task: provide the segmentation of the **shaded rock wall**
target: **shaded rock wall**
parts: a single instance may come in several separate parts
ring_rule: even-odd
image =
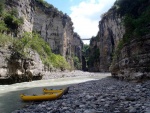
[[[122,79],[135,80],[139,80],[147,78],[150,78],[150,45],[150,35],[146,35],[148,36],[145,36],[140,40],[135,39],[130,42],[131,43],[126,43],[119,53],[117,57],[118,58],[115,58],[113,62],[111,67],[110,68],[113,76]]]
[[[74,55],[78,57],[80,62],[82,62],[82,53],[83,43],[80,37],[77,33],[74,33],[73,37],[73,41],[71,42],[72,44],[71,43],[72,47],[72,51],[74,51]]]
[[[120,3],[120,6],[122,6],[119,12],[123,14],[125,18],[124,23],[126,31],[122,41],[120,42],[119,43],[118,47],[114,55],[113,61],[111,66],[110,69],[112,73],[113,76],[123,79],[132,80],[138,80],[149,79],[150,77],[150,69],[149,65],[150,61],[150,50],[147,48],[150,48],[150,15],[150,0],[132,1],[129,0],[125,1],[122,0]],[[126,6],[123,4],[125,4],[129,7],[127,8],[129,9],[125,10]]]
[[[100,45],[100,41],[98,35],[96,37],[92,37],[92,39],[90,41],[90,45],[87,53],[89,57],[89,59],[87,63],[88,67],[88,71],[93,72],[99,72],[100,70],[100,50],[99,49]]]
[[[118,42],[122,39],[125,32],[125,29],[122,22],[122,18],[112,11],[112,12],[107,13],[102,19],[99,23],[99,36],[100,42],[99,46],[100,52],[100,71],[109,71],[109,66],[111,65],[113,53],[118,44]]]
[[[90,48],[92,48],[91,50],[93,51],[98,48],[99,48],[100,52],[99,59],[97,65],[95,65],[96,61],[93,62],[94,70],[104,71],[108,71],[110,70],[113,76],[116,77],[123,79],[134,80],[140,80],[146,78],[150,78],[150,54],[150,50],[147,48],[150,48],[150,37],[149,33],[150,29],[150,22],[148,18],[150,9],[149,4],[150,6],[150,0],[132,1],[128,0],[124,1],[125,0],[118,0],[120,1],[116,1],[115,6],[112,7],[108,12],[103,15],[101,20],[99,23],[99,29],[98,36],[91,40]],[[126,23],[125,23],[124,19],[129,19],[129,16],[131,20]],[[116,8],[120,6],[120,9]],[[128,4],[130,7],[127,8]],[[130,23],[131,25],[126,25]],[[133,31],[129,31],[129,29],[131,30]],[[136,35],[136,33],[138,34],[140,35]],[[131,22],[132,19],[132,24]],[[95,46],[96,48],[93,47]]]
[[[91,52],[97,50],[95,49],[99,49],[99,54],[100,54],[98,59],[100,60],[96,60],[92,63],[93,65],[94,66],[89,66],[89,70],[93,71],[108,72],[109,70],[110,65],[111,65],[113,53],[115,49],[117,46],[118,42],[122,39],[125,32],[125,30],[122,21],[122,17],[121,17],[118,15],[112,10],[110,10],[110,11],[103,15],[103,16],[100,22],[99,23],[99,28],[98,35],[92,39],[90,44]]]

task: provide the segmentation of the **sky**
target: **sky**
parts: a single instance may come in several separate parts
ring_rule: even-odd
[[[99,29],[98,28],[99,22],[101,18],[101,15],[109,10],[112,6],[116,0],[44,0],[51,4],[59,10],[63,12],[63,13],[67,13],[71,18],[73,23],[74,31],[78,33],[82,39],[86,38],[90,38],[97,35]],[[82,41],[86,44],[89,44],[89,41]]]

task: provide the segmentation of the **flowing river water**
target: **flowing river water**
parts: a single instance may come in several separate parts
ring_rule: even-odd
[[[19,96],[21,94],[30,94],[28,95],[37,94],[42,94],[43,92],[42,93],[43,88],[47,88],[51,89],[53,88],[58,89],[66,87],[71,85],[74,84],[85,82],[89,81],[102,79],[102,78],[110,76],[110,74],[99,74],[101,75],[91,76],[81,76],[75,77],[59,78],[57,79],[41,80],[29,82],[18,83],[10,85],[0,85],[0,113],[10,113],[15,110],[19,109],[31,103],[28,103],[22,102]]]

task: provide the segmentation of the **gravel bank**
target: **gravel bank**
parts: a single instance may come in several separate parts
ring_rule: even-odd
[[[74,85],[71,86],[67,95],[63,95],[60,99],[53,101],[36,102],[22,109],[15,111],[11,113],[150,113],[150,80],[142,83],[137,83],[121,81],[118,80],[110,77],[108,77],[100,80],[87,82]]]

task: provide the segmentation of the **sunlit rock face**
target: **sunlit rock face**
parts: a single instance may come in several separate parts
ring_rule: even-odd
[[[58,54],[59,54],[65,57],[72,67],[73,69],[74,65],[73,58],[72,58],[74,55],[78,57],[81,63],[82,61],[82,51],[83,43],[78,34],[73,32],[73,24],[70,17],[68,15],[64,14],[60,11],[59,11],[51,5],[46,6],[42,3],[37,0],[6,0],[6,10],[11,11],[12,9],[17,11],[18,13],[18,17],[22,17],[24,21],[24,24],[19,28],[19,32],[17,33],[17,37],[21,36],[24,32],[34,32],[32,31],[39,33],[44,40],[48,43],[51,48],[53,53]],[[48,71],[47,69],[48,68],[43,65],[39,55],[35,51],[31,50],[30,51],[30,57],[28,58],[24,58],[18,54],[16,53],[14,54],[11,48],[7,47],[0,47],[0,84],[9,84],[17,82],[29,81],[39,79],[41,79],[43,75],[45,70]]]
[[[0,84],[10,84],[18,82],[22,82],[36,80],[41,79],[44,73],[44,65],[43,65],[39,55],[35,51],[31,50],[30,49],[29,58],[24,58],[18,53],[13,52],[13,50],[7,46],[5,47],[0,47]]]
[[[79,54],[74,52],[77,52],[73,49],[71,48],[74,48],[74,44],[72,43],[74,40],[78,40],[80,42],[78,46],[82,47],[82,43],[83,44],[80,38],[81,37],[74,37],[73,26],[73,24],[70,17],[68,15],[64,14],[60,11],[59,11],[51,5],[47,6],[43,5],[40,1],[39,3],[38,0],[10,0],[12,1],[7,0],[7,8],[9,9],[16,8],[18,11],[19,17],[22,17],[24,20],[24,24],[20,30],[20,33],[27,31],[28,32],[35,31],[39,33],[46,42],[48,42],[51,48],[54,53],[63,55],[66,58],[72,54]],[[82,55],[77,55],[81,57],[78,59],[82,59],[81,56]],[[80,52],[81,54],[81,50],[80,48]]]

